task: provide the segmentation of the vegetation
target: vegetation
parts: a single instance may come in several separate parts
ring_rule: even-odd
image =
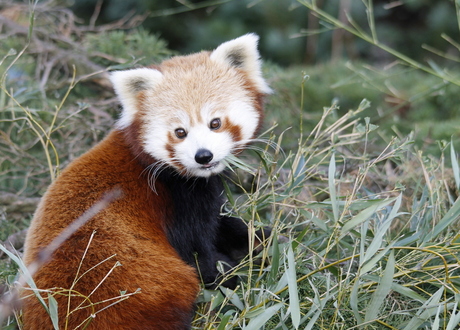
[[[460,268],[459,201],[460,171],[456,152],[458,139],[458,76],[455,71],[409,58],[380,42],[371,0],[361,2],[368,12],[369,29],[337,20],[312,1],[298,2],[330,27],[348,29],[355,37],[391,53],[396,61],[390,68],[378,69],[367,64],[337,62],[323,65],[282,68],[274,64],[266,65],[265,70],[275,94],[267,98],[266,130],[260,138],[270,141],[244,155],[245,166],[238,165],[227,186],[228,203],[225,210],[246,220],[250,230],[269,225],[275,232],[260,255],[247,257],[233,273],[242,278],[237,290],[202,290],[193,326],[197,329],[456,329],[460,321]],[[0,239],[5,242],[0,248],[5,253],[0,260],[0,277],[6,293],[0,306],[0,318],[5,328],[21,327],[20,307],[9,313],[15,305],[16,273],[27,272],[9,243],[26,227],[38,198],[66,164],[98,142],[111,127],[117,115],[117,104],[107,79],[107,71],[156,61],[173,54],[162,40],[138,26],[144,17],[132,15],[104,25],[80,24],[68,8],[32,2],[28,5],[12,2],[0,8],[3,17],[0,44]],[[50,317],[55,318],[52,298],[45,298]]]

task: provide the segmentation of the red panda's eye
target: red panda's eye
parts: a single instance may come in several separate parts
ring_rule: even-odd
[[[218,118],[213,119],[210,123],[210,127],[212,130],[216,130],[220,128],[221,126],[221,120]]]
[[[187,132],[183,129],[181,128],[179,128],[175,130],[175,134],[177,138],[182,139],[186,137],[187,136]]]

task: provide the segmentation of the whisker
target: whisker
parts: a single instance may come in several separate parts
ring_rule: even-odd
[[[155,193],[157,193],[157,192],[155,184],[156,180],[163,170],[165,170],[168,166],[166,162],[162,161],[158,161],[156,162],[151,164],[144,169],[141,174],[147,172],[148,179],[148,184],[151,190]]]

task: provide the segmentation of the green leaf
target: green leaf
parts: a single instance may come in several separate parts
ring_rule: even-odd
[[[435,318],[433,322],[431,330],[438,330],[439,328],[440,323],[440,319],[439,314],[440,316],[441,308],[444,306],[440,304],[438,307]]]
[[[416,329],[425,322],[429,318],[436,313],[439,302],[439,300],[442,296],[443,292],[445,288],[441,287],[437,292],[430,297],[419,309],[417,313],[409,322],[403,330],[411,330]]]
[[[368,261],[364,263],[364,265],[360,268],[359,273],[361,276],[367,273],[372,270],[377,263],[394,245],[395,244],[390,244],[374,256]]]
[[[289,310],[290,308],[292,322],[295,328],[298,329],[300,322],[300,305],[299,301],[297,285],[296,266],[294,255],[293,251],[292,246],[289,246],[287,257],[288,263],[288,267],[286,271],[287,275],[288,282],[289,296]]]
[[[358,299],[359,285],[360,281],[359,278],[356,278],[350,295],[350,306],[358,324],[362,324],[362,319],[359,312],[358,305]]]
[[[383,237],[390,226],[394,218],[401,213],[397,213],[400,207],[402,198],[402,193],[397,198],[393,207],[387,218],[384,221],[376,230],[374,237],[371,243],[367,249],[364,256],[360,261],[361,265],[374,256],[375,256],[376,252],[381,248],[383,241]]]
[[[27,284],[33,291],[34,294],[49,315],[49,309],[47,304],[44,300],[39,291],[30,273],[28,268],[20,258],[7,249],[1,243],[0,246],[0,250],[1,250],[12,260],[18,265]]]
[[[341,238],[347,234],[351,229],[359,225],[368,219],[372,216],[380,209],[388,205],[393,202],[396,198],[389,198],[391,199],[384,200],[369,207],[363,210],[355,216],[350,220],[345,223],[341,229]]]
[[[333,152],[332,154],[329,166],[328,174],[329,192],[333,211],[334,219],[335,222],[337,222],[339,218],[339,211],[336,194],[335,180],[336,164],[335,159],[335,155]]]
[[[446,330],[454,330],[460,323],[460,310],[457,314],[456,311],[456,309],[458,304],[454,304],[450,319],[446,327]]]
[[[232,315],[226,315],[221,318],[221,321],[218,328],[216,329],[219,330],[224,330],[226,327],[231,316]]]
[[[431,244],[432,240],[436,237],[445,229],[451,224],[455,221],[457,220],[460,215],[460,198],[457,199],[457,200],[445,215],[433,229],[427,234],[423,240],[422,245]]]
[[[280,261],[280,256],[279,243],[277,238],[278,236],[275,228],[273,235],[272,248],[272,259],[270,273],[270,278],[272,282],[276,280],[278,276],[279,267]]]
[[[451,157],[452,168],[455,180],[457,190],[460,189],[460,170],[454,147],[453,141],[451,138],[451,143],[450,147]]]
[[[58,308],[58,304],[55,298],[50,294],[48,294],[49,309],[49,313],[54,329],[59,330],[59,323]]]
[[[391,290],[391,285],[393,280],[395,265],[394,251],[391,251],[387,263],[384,273],[380,282],[372,296],[371,300],[366,310],[365,318],[364,320],[366,323],[376,319],[380,310],[380,309]]]
[[[304,330],[311,330],[316,323],[316,321],[323,311],[322,310],[318,310],[312,317],[308,323]]]
[[[288,284],[288,278],[287,272],[284,272],[280,279],[276,284],[273,290],[270,291],[274,292],[277,292],[285,288]]]
[[[238,309],[242,310],[244,309],[244,305],[241,301],[237,293],[232,290],[228,288],[220,287],[220,288],[223,293]]]
[[[295,250],[302,241],[304,237],[306,234],[310,229],[307,225],[297,236],[292,242],[292,249]]]
[[[271,318],[272,317],[283,307],[283,303],[278,303],[268,308],[267,308],[261,313],[256,316],[250,320],[247,326],[243,327],[243,330],[260,330],[262,326],[264,326]]]

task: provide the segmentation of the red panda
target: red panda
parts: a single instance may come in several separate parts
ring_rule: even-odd
[[[33,276],[38,289],[48,290],[58,303],[59,327],[69,329],[90,325],[88,329],[190,329],[200,282],[209,287],[215,287],[222,278],[215,265],[222,260],[229,268],[237,264],[236,255],[249,252],[248,228],[242,220],[221,215],[220,210],[224,202],[221,178],[217,175],[225,169],[228,156],[238,154],[255,136],[261,124],[263,113],[262,98],[271,91],[262,76],[256,35],[248,34],[222,44],[213,51],[174,57],[156,66],[111,73],[111,80],[122,107],[122,113],[114,128],[103,141],[71,163],[50,187],[42,199],[33,219],[26,239],[24,260],[27,266],[40,257],[40,252],[67,227],[112,189],[118,188],[122,195],[92,218],[65,241]],[[53,329],[50,318],[36,297],[28,296],[24,299],[23,316],[24,329]],[[125,301],[114,304],[120,293],[134,293]],[[231,278],[222,284],[234,288],[236,279]],[[47,303],[47,293],[41,293]]]

